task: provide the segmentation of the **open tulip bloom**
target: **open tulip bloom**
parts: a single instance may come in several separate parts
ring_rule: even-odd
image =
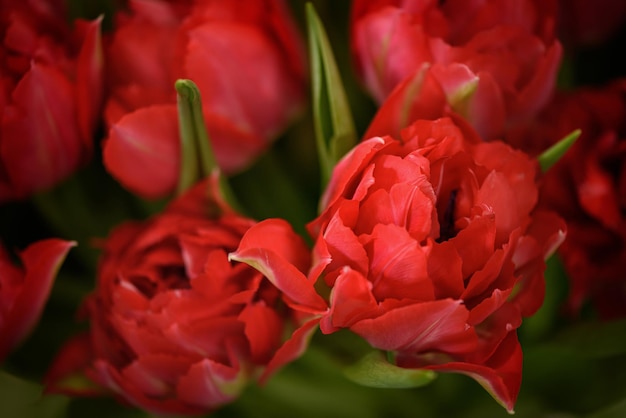
[[[626,416],[626,147],[626,68],[597,63],[591,71],[585,58],[600,44],[613,56],[612,42],[626,42],[626,8],[582,1],[536,0],[360,0],[303,4],[295,0],[98,0],[1,0],[0,17],[0,417],[150,416],[405,417],[564,416],[594,418]]]

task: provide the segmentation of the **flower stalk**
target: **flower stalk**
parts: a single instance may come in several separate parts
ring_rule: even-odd
[[[210,137],[205,123],[200,92],[197,86],[191,79],[178,79],[175,84],[177,95],[177,103],[181,152],[181,164],[179,180],[177,188],[177,195],[181,194],[199,181],[210,176],[215,170],[219,170],[218,164],[210,144]],[[240,208],[226,178],[219,174],[219,182],[220,192],[225,201],[233,208]]]

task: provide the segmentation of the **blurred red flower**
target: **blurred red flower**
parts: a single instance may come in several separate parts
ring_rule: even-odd
[[[102,100],[102,78],[103,60],[100,39],[100,19],[90,22],[76,21],[73,29],[67,25],[67,15],[61,1],[9,0],[0,4],[0,36],[2,40],[0,47],[0,132],[0,201],[20,199],[52,186],[66,178],[91,159],[94,130],[99,120]]]
[[[474,0],[425,1],[411,0],[356,0],[353,4],[351,19],[352,49],[357,70],[369,91],[378,103],[382,103],[401,82],[427,66],[434,65],[464,67],[465,77],[474,78],[473,92],[467,103],[454,109],[465,117],[485,140],[500,139],[509,126],[525,122],[544,106],[553,93],[555,81],[561,58],[561,47],[555,36],[556,1],[524,0],[514,2],[499,0],[482,1]],[[453,91],[447,91],[448,82],[442,82],[449,100],[454,103]],[[458,75],[460,69],[449,70]]]
[[[571,313],[577,313],[585,303],[590,301],[603,318],[626,317],[626,80],[617,80],[608,86],[595,88],[584,88],[560,94],[533,124],[516,134],[515,143],[539,152],[577,128],[583,130],[580,138],[558,163],[547,172],[542,189],[540,204],[559,212],[568,225],[568,235],[559,252],[571,282],[568,306]]]
[[[138,407],[156,414],[203,414],[235,399],[249,380],[259,379],[263,381],[278,368],[298,356],[305,349],[308,326],[301,328],[311,314],[290,303],[285,295],[259,272],[245,264],[229,262],[228,253],[236,249],[244,233],[254,225],[254,221],[237,215],[218,199],[214,181],[201,183],[171,204],[163,213],[145,222],[127,222],[116,228],[105,242],[98,270],[97,290],[86,300],[85,309],[91,325],[90,334],[76,337],[63,348],[47,375],[48,390],[78,393],[64,379],[78,371],[86,374],[91,380]],[[264,238],[270,248],[286,248],[283,240],[289,240],[289,251],[283,253],[289,262],[301,269],[308,268],[310,253],[304,242],[292,233],[279,234],[286,224],[277,226],[277,234]],[[296,334],[286,342],[286,336],[295,330]]]
[[[303,44],[283,0],[241,1],[190,1],[178,2],[131,0],[129,10],[118,14],[107,52],[111,64],[109,81],[110,93],[105,112],[110,134],[104,145],[105,168],[127,188],[145,197],[162,197],[173,191],[178,179],[180,160],[174,84],[177,78],[192,79],[198,86],[202,95],[205,119],[219,166],[227,173],[234,173],[245,168],[266,149],[303,107],[305,98],[306,74]]]

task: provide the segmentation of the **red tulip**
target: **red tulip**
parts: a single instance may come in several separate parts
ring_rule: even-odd
[[[18,254],[22,265],[15,265],[12,261],[10,255],[0,245],[0,363],[4,360],[10,351],[23,341],[36,325],[40,317],[51,290],[56,274],[68,252],[74,243],[57,239],[46,239],[31,244],[24,251]]]
[[[93,147],[93,134],[98,120],[102,94],[102,54],[100,42],[100,20],[89,22],[76,22],[73,32],[66,24],[66,14],[58,2],[46,2],[38,0],[4,2],[0,9],[0,34],[2,38],[0,49],[0,81],[2,88],[0,100],[0,201],[24,198],[38,191],[49,188],[66,178],[90,159]]]
[[[205,119],[218,163],[224,172],[231,173],[243,170],[257,158],[300,111],[305,95],[305,71],[303,50],[299,36],[282,0],[175,2],[132,0],[130,11],[119,13],[107,53],[111,63],[109,82],[111,90],[106,110],[109,136],[104,145],[104,161],[108,171],[127,188],[146,197],[160,197],[172,192],[177,183],[180,154],[177,136],[169,135],[170,129],[160,132],[144,123],[146,119],[168,119],[160,122],[177,129],[174,82],[180,78],[191,79],[197,84],[202,95]],[[167,144],[167,154],[152,152],[154,143]],[[129,153],[134,155],[134,164],[127,164]],[[132,135],[125,133],[130,128]]]
[[[486,140],[501,138],[509,126],[527,121],[542,108],[552,95],[561,56],[561,45],[554,39],[555,1],[548,2],[529,0],[514,2],[498,0],[484,1],[453,0],[444,2],[408,0],[386,0],[374,1],[358,0],[353,3],[351,22],[352,47],[357,69],[369,91],[379,103],[383,103],[396,86],[426,65],[461,66],[476,79],[473,96],[461,107],[452,105],[455,111],[462,114]]]
[[[542,304],[544,292],[543,272],[545,259],[562,240],[565,226],[555,214],[536,212],[537,194],[537,163],[524,154],[496,141],[485,143],[471,130],[444,118],[433,121],[419,120],[403,131],[399,140],[388,136],[372,138],[361,143],[337,165],[322,201],[323,212],[309,227],[316,239],[313,270],[322,271],[326,282],[332,288],[329,313],[322,320],[320,329],[327,334],[345,327],[360,335],[375,348],[395,352],[398,366],[465,373],[479,381],[509,410],[513,409],[521,379],[521,352],[515,332],[523,317],[533,314]]]
[[[257,379],[264,381],[278,368],[303,353],[312,324],[307,323],[312,314],[291,301],[291,294],[281,292],[259,272],[245,264],[229,262],[228,254],[240,245],[242,237],[256,223],[232,212],[213,192],[217,185],[203,182],[175,201],[162,213],[150,220],[140,223],[126,223],[116,228],[106,241],[98,272],[97,288],[85,304],[91,327],[88,336],[80,336],[68,343],[52,367],[48,376],[49,390],[63,390],[64,378],[81,368],[92,381],[139,407],[156,414],[199,414],[208,412],[235,399],[249,381]],[[261,237],[248,236],[248,243],[260,238],[275,252],[280,252],[287,262],[302,269],[308,268],[310,254],[304,242],[286,228],[287,223],[275,223],[272,235]],[[310,293],[324,304],[311,288]],[[284,338],[293,332],[293,338]]]
[[[328,310],[317,307],[322,332],[330,333],[347,328],[363,337],[375,348],[392,352],[398,366],[467,374],[481,383],[507,410],[512,410],[520,387],[522,368],[522,355],[516,332],[524,317],[533,314],[542,304],[544,293],[544,260],[562,241],[566,225],[553,213],[535,211],[538,193],[536,181],[538,165],[525,154],[497,141],[484,143],[472,130],[444,118],[436,120],[418,120],[403,131],[400,138],[374,137],[359,144],[338,163],[322,200],[322,214],[308,226],[314,239],[313,266],[306,272],[264,256],[266,244],[259,240],[255,243],[256,257],[237,257],[264,271],[273,271],[275,281],[283,289],[290,287],[299,295],[305,294],[306,287],[322,276],[331,289]],[[304,306],[315,305],[301,296],[297,299]]]
[[[584,305],[590,302],[603,318],[626,317],[626,193],[626,80],[620,80],[601,88],[584,88],[559,95],[533,124],[517,132],[515,139],[517,144],[539,151],[546,148],[575,129],[582,129],[582,135],[568,152],[545,176],[541,204],[559,212],[568,224],[568,235],[559,252],[571,282],[568,308],[571,313],[578,313]]]

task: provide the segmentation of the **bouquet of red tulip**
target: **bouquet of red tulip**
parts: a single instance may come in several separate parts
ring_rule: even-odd
[[[617,1],[499,0],[354,0],[350,2],[266,0],[97,0],[2,0],[0,7],[1,116],[0,127],[0,413],[3,417],[162,416],[384,417],[505,416],[515,410],[519,416],[617,417],[626,414],[626,92],[626,68],[612,61],[626,37],[626,6]]]

